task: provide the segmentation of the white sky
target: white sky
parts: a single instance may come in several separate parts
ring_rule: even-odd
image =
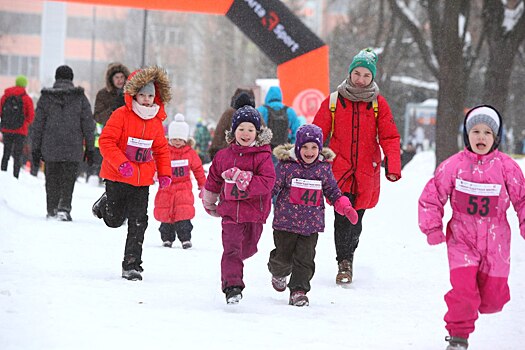
[[[270,218],[264,230],[257,255],[245,262],[245,283],[244,298],[239,305],[226,305],[220,286],[221,230],[219,220],[206,215],[198,202],[191,250],[182,250],[178,241],[172,249],[161,247],[158,225],[152,214],[156,185],[150,189],[150,218],[144,245],[144,280],[135,282],[120,279],[120,267],[127,228],[110,229],[91,215],[91,205],[104,190],[94,180],[87,184],[81,179],[75,188],[71,223],[46,221],[44,180],[42,172],[36,179],[23,170],[17,182],[11,175],[11,160],[8,171],[0,174],[0,350],[61,349],[305,349],[409,349],[442,350],[446,348],[443,317],[446,307],[442,296],[449,290],[446,245],[430,247],[417,225],[417,201],[423,186],[433,173],[434,159],[432,152],[419,153],[405,169],[400,182],[390,183],[383,178],[379,206],[365,213],[363,234],[355,259],[355,281],[348,290],[335,285],[336,264],[333,237],[333,210],[327,209],[327,231],[320,234],[309,307],[299,308],[288,305],[288,292],[278,293],[272,289],[266,265],[273,244]],[[515,212],[510,208],[508,215],[513,231],[510,285],[512,298],[501,313],[481,316],[470,339],[471,347],[476,350],[520,349],[525,338],[523,319],[525,312],[525,241],[520,237]]]

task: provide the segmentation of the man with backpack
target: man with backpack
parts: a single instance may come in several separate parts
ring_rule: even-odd
[[[301,123],[292,107],[285,106],[282,101],[282,92],[279,86],[272,86],[269,89],[265,99],[265,104],[257,108],[262,116],[265,123],[272,132],[273,136],[271,142],[272,149],[280,145],[288,143],[295,143],[295,135],[297,129]],[[273,156],[274,164],[276,164],[276,160]]]
[[[1,171],[7,171],[8,162],[12,154],[14,160],[13,171],[14,178],[18,178],[21,166],[21,160],[25,139],[27,137],[29,125],[33,122],[34,116],[34,109],[32,100],[25,90],[29,80],[24,76],[20,75],[16,77],[15,86],[6,89],[0,101],[0,128],[3,136],[4,152],[1,163]]]

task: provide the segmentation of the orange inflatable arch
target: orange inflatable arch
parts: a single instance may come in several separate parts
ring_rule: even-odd
[[[275,0],[131,0],[62,0],[60,1],[91,4],[121,6],[157,10],[165,10],[220,15],[226,16],[266,54],[277,64],[277,74],[283,94],[283,102],[293,107],[299,115],[304,115],[309,121],[313,118],[321,102],[329,92],[329,54],[328,47],[295,16],[281,1]]]

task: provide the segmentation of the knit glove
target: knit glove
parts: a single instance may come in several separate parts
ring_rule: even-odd
[[[210,215],[216,217],[220,217],[220,215],[218,215],[216,211],[217,207],[216,203],[218,199],[219,195],[218,193],[214,193],[209,191],[203,188],[202,193],[202,201],[206,212]]]
[[[237,188],[241,191],[246,191],[247,188],[253,177],[253,173],[250,171],[243,171],[236,167],[233,167],[223,172],[221,175],[225,180],[231,180],[236,182]]]
[[[159,188],[162,189],[169,187],[171,183],[172,182],[171,177],[167,176],[159,176],[158,180],[159,182]]]
[[[89,167],[93,166],[94,160],[94,151],[92,150],[85,150],[84,155],[84,159],[83,159],[87,164]]]
[[[444,234],[441,230],[436,230],[438,231],[433,231],[427,235],[427,241],[429,245],[436,245],[442,243],[446,241],[446,238]]]
[[[350,202],[349,198],[343,195],[334,203],[334,207],[336,212],[341,215],[343,215],[348,218],[349,221],[354,225],[357,223],[358,219],[358,215],[354,208],[352,206]]]
[[[128,178],[132,176],[133,172],[133,168],[130,162],[128,161],[126,161],[119,166],[118,170],[121,175],[126,178]]]
[[[232,167],[232,168],[225,170],[221,175],[224,180],[229,180],[236,181],[236,180],[240,174],[241,170],[240,169],[236,167]]]

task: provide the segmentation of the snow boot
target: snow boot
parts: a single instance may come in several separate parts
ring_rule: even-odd
[[[186,241],[182,242],[182,248],[184,249],[188,249],[192,247],[192,245],[191,241]]]
[[[289,304],[290,305],[296,306],[300,307],[309,305],[309,301],[307,296],[305,292],[301,290],[296,290],[298,291],[292,291],[290,295]]]
[[[166,247],[171,248],[173,243],[174,242],[172,242],[168,240],[167,240],[163,242],[163,246]]]
[[[59,210],[56,215],[56,219],[59,221],[69,222],[72,221],[72,218],[69,212],[63,210]]]
[[[105,191],[100,198],[93,204],[92,208],[92,212],[95,217],[101,219],[103,218],[102,208],[106,205],[107,201],[107,196]]]
[[[449,342],[449,344],[446,349],[447,350],[467,350],[468,348],[468,340],[464,338],[451,336],[448,336],[444,339]]]
[[[336,278],[336,284],[341,285],[348,285],[352,283],[353,274],[353,270],[352,261],[350,260],[342,260],[342,261],[338,263],[338,272]]]
[[[286,277],[282,277],[272,276],[271,282],[274,289],[279,292],[283,292],[285,291],[287,286]]]
[[[124,278],[128,280],[136,281],[137,280],[142,280],[142,277],[140,272],[139,269],[134,269],[124,270],[123,268],[122,273],[122,278]]]
[[[231,286],[233,287],[227,287],[224,291],[226,298],[227,305],[228,304],[238,304],[239,302],[242,298],[242,290],[240,287],[236,286]]]

